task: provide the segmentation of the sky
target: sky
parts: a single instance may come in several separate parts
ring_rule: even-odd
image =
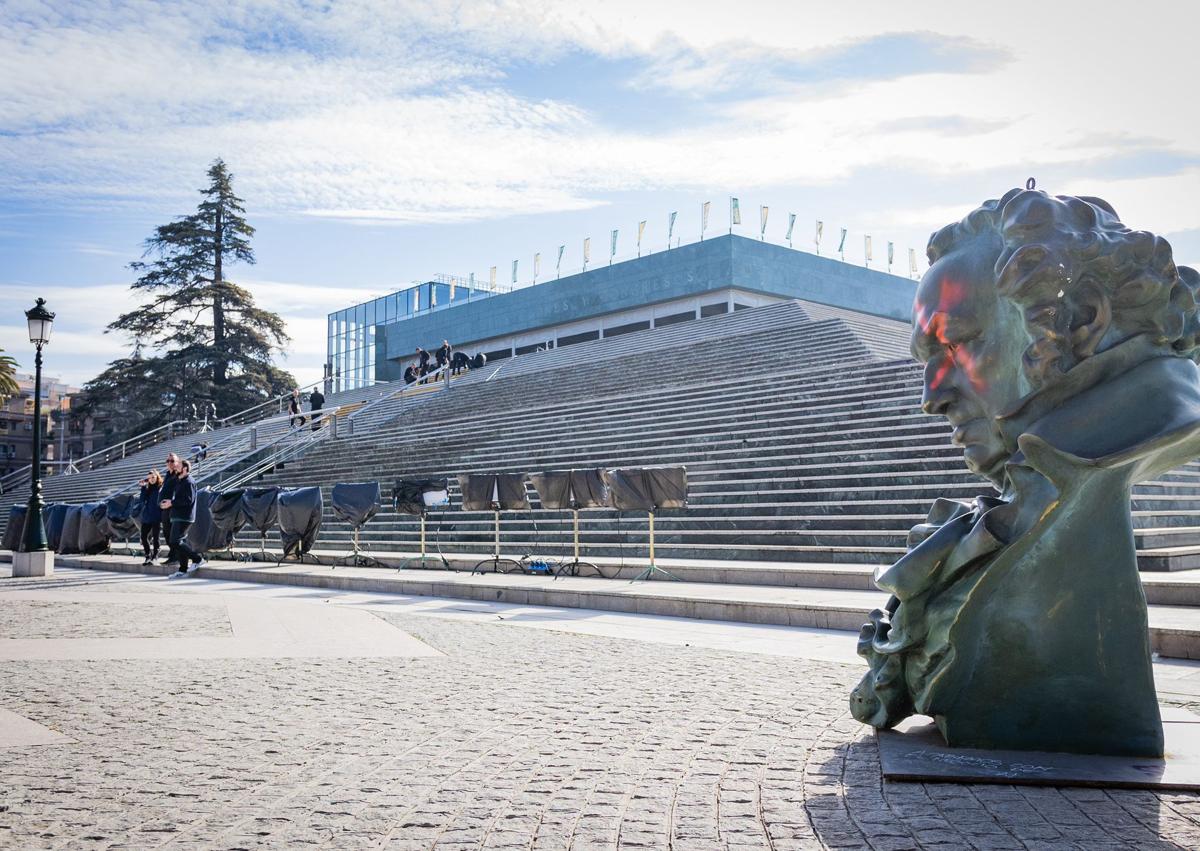
[[[509,279],[514,258],[527,284],[538,252],[544,281],[560,244],[566,245],[562,272],[579,268],[584,238],[592,239],[592,263],[607,259],[610,230],[619,229],[618,258],[634,254],[637,222],[647,220],[643,252],[665,248],[668,213],[678,211],[676,236],[689,243],[699,236],[700,204],[712,201],[709,234],[728,231],[728,197],[740,199],[743,236],[759,237],[759,205],[770,208],[765,238],[782,244],[790,213],[796,214],[795,248],[812,251],[815,221],[825,222],[823,253],[833,253],[840,228],[847,228],[846,262],[864,263],[863,236],[873,238],[875,268],[886,265],[886,243],[895,242],[898,273],[906,274],[910,246],[921,260],[929,233],[1032,177],[1050,193],[1103,196],[1130,226],[1166,236],[1180,263],[1200,266],[1200,115],[1192,90],[1200,69],[1194,38],[1200,10],[1179,0],[1115,7],[1089,2],[752,2],[593,0],[586,2],[318,2],[314,0],[119,2],[5,0],[0,6],[0,346],[28,369],[32,362],[22,314],[40,294],[58,317],[46,356],[47,372],[81,384],[131,347],[104,327],[135,303],[129,268],[155,227],[194,210],[208,164],[224,158],[256,232],[257,265],[233,266],[228,275],[285,318],[292,340],[280,363],[304,383],[319,378],[325,354],[325,313],[442,273]]]

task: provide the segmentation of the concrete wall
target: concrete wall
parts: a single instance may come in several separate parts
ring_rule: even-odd
[[[474,349],[474,343],[574,323],[589,318],[729,287],[789,298],[801,298],[908,322],[916,283],[908,279],[736,235],[727,235],[609,266],[601,266],[582,273],[380,327],[377,336],[376,372],[378,378],[396,381],[417,345],[435,349],[443,339]]]

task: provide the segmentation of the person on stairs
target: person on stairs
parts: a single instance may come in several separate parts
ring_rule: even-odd
[[[320,411],[325,401],[325,396],[321,393],[319,388],[315,388],[309,397],[312,423],[312,430],[317,431],[320,426]]]
[[[299,389],[295,388],[292,392],[289,402],[289,427],[294,427],[298,419],[301,426],[305,424],[306,419],[302,414],[301,401]]]

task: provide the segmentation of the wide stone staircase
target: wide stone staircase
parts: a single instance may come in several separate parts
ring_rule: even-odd
[[[245,481],[220,475],[214,481],[290,487],[321,486],[326,512],[315,552],[326,566],[222,566],[222,576],[485,600],[853,629],[885,598],[870,583],[873,566],[893,561],[905,551],[906,535],[939,496],[969,500],[992,489],[967,471],[943,421],[920,412],[921,369],[907,357],[907,325],[806,302],[788,302],[503,360],[444,384],[398,395],[393,388],[371,388],[337,432]],[[456,474],[683,464],[690,480],[688,509],[660,512],[655,519],[657,561],[682,581],[627,582],[646,565],[647,515],[589,510],[581,514],[582,557],[600,564],[608,579],[468,573],[492,549],[493,514],[461,511]],[[1160,654],[1200,658],[1200,572],[1200,516],[1200,465],[1192,463],[1136,488],[1132,505],[1144,588],[1151,606],[1152,641]],[[351,529],[333,517],[329,490],[338,482],[380,481],[387,502],[395,479],[413,476],[449,477],[452,505],[429,519],[429,545],[458,571],[329,567],[351,548]],[[571,514],[542,509],[532,492],[532,511],[503,513],[500,546],[504,555],[565,559],[571,551]],[[397,565],[418,548],[419,522],[386,506],[362,529],[361,540],[383,562]],[[259,549],[258,534],[246,530],[235,543],[243,553]],[[266,545],[277,551],[278,535],[270,534]]]

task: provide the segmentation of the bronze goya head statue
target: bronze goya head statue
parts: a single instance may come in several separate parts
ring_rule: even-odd
[[[1124,226],[1111,206],[1097,198],[1056,196],[1029,189],[1011,191],[934,234],[927,249],[931,266],[919,285],[914,306],[912,355],[924,364],[923,411],[948,418],[968,468],[992,481],[998,493],[967,503],[940,498],[909,537],[909,552],[895,564],[876,570],[876,583],[892,595],[884,609],[873,612],[858,645],[870,669],[851,696],[851,712],[862,722],[887,729],[915,712],[933,716],[950,745],[1160,756],[1162,736],[1151,667],[1145,599],[1137,572],[1129,504],[1131,486],[1200,455],[1200,375],[1194,362],[1200,328],[1196,299],[1200,274],[1175,264],[1167,241]]]

